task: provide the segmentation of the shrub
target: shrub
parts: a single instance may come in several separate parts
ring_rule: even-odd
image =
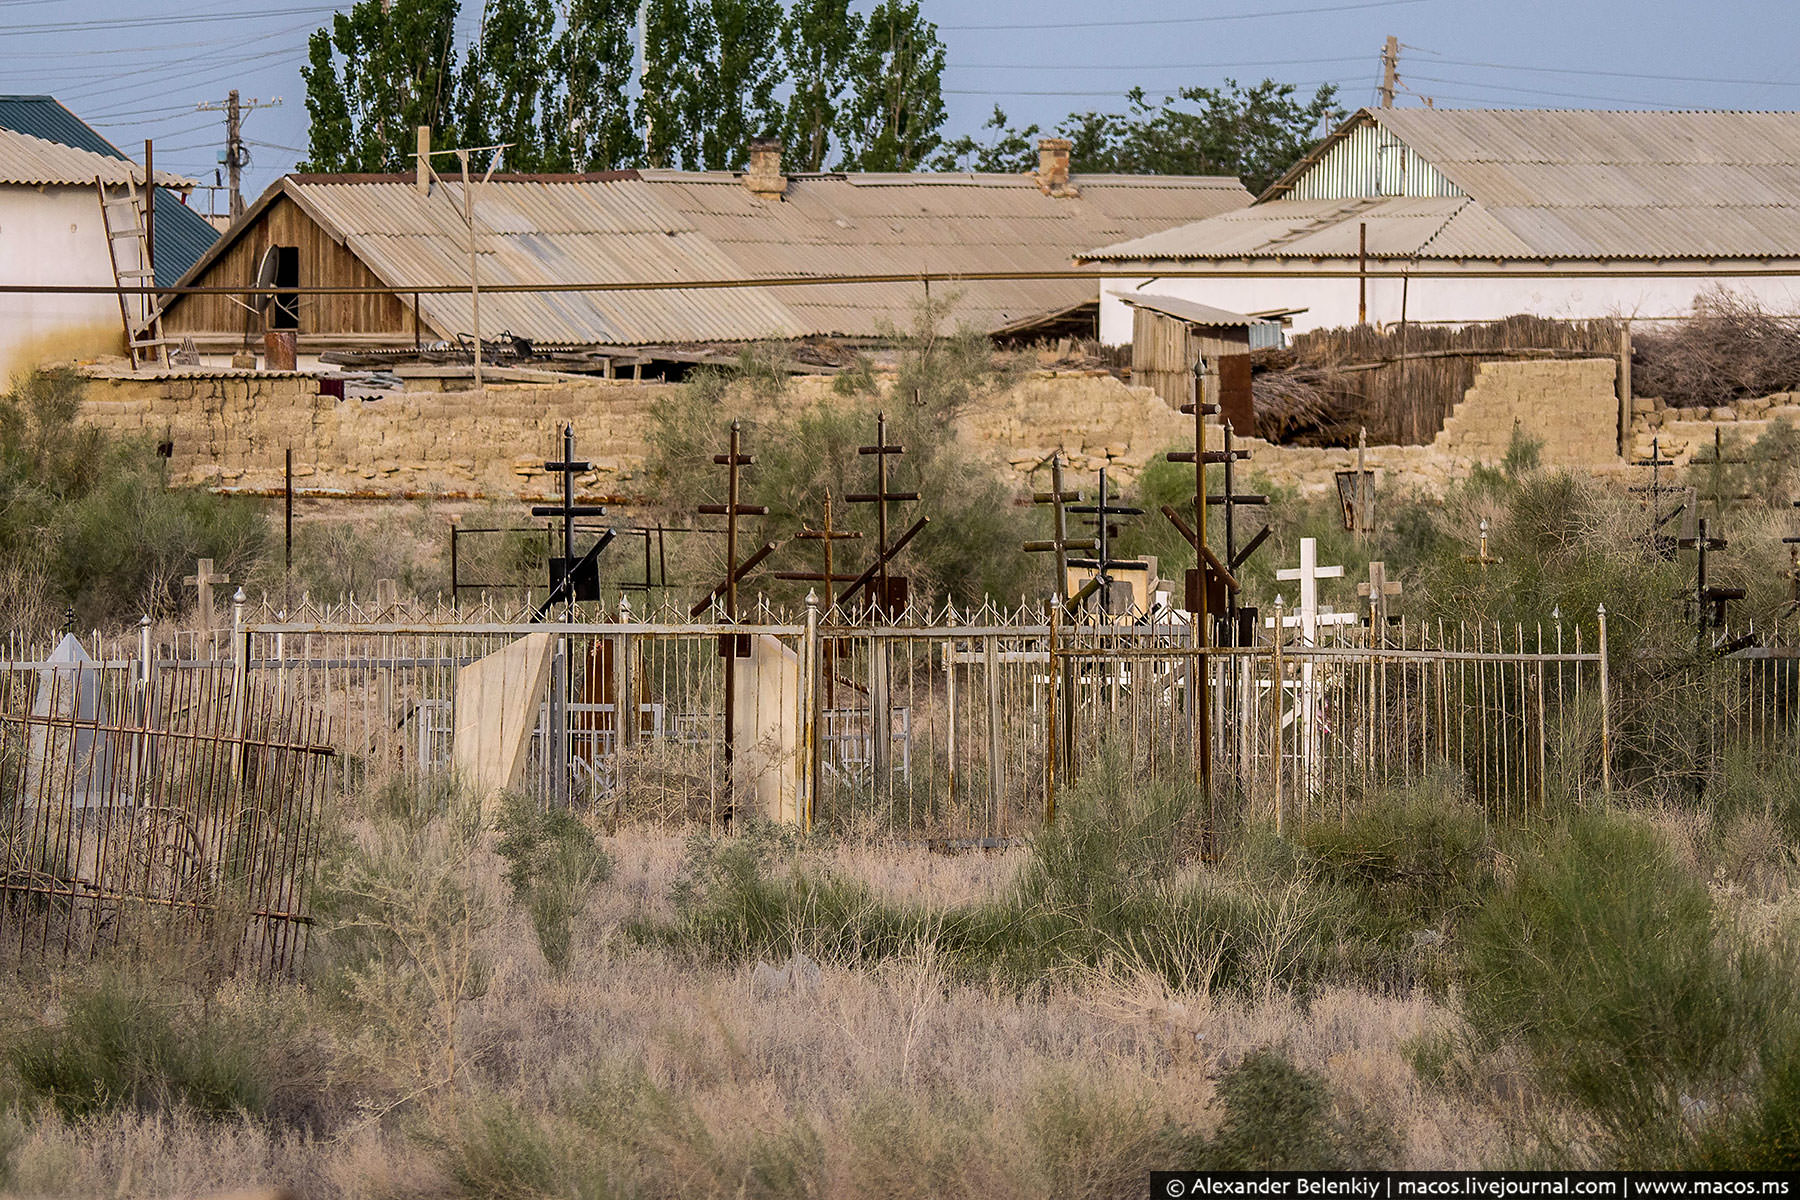
[[[7,1055],[25,1097],[48,1103],[70,1120],[119,1109],[162,1111],[178,1106],[217,1120],[246,1115],[283,1123],[316,1125],[326,1089],[318,1074],[318,1048],[291,1007],[274,994],[259,993],[231,1004],[215,997],[201,1004],[174,984],[147,974],[107,969],[78,982],[68,991],[62,1022],[32,1026],[18,1033]]]
[[[1593,1114],[1617,1155],[1637,1166],[1678,1158],[1684,1141],[1683,1095],[1721,1104],[1753,1060],[1772,1008],[1774,976],[1768,957],[1720,935],[1705,885],[1684,873],[1648,826],[1617,816],[1586,815],[1573,818],[1519,863],[1513,883],[1490,898],[1469,928],[1467,940],[1467,1013],[1473,1030],[1485,1044],[1514,1041],[1526,1051],[1545,1085]]]
[[[1304,868],[1317,885],[1333,889],[1346,904],[1341,934],[1347,937],[1351,970],[1373,984],[1404,988],[1418,982],[1448,983],[1450,943],[1466,917],[1478,908],[1492,884],[1494,855],[1483,814],[1446,786],[1422,786],[1369,797],[1339,823],[1319,822],[1304,827],[1297,839],[1304,851]]]
[[[525,905],[541,950],[553,970],[560,973],[568,966],[572,950],[573,920],[593,888],[610,877],[612,863],[590,829],[572,812],[559,808],[543,809],[528,797],[508,796],[500,818],[501,838],[496,849],[508,863],[506,877],[515,901]]]
[[[145,612],[161,617],[186,604],[180,580],[192,572],[196,556],[213,557],[222,570],[240,577],[266,546],[267,528],[253,502],[167,487],[163,462],[148,442],[123,439],[78,422],[86,382],[71,368],[57,368],[20,378],[0,401],[0,560],[6,572],[28,581],[40,580],[60,608],[71,606],[82,625],[124,623]]]
[[[1225,1116],[1204,1152],[1209,1168],[1226,1170],[1347,1169],[1391,1166],[1399,1151],[1393,1130],[1359,1110],[1336,1114],[1326,1080],[1315,1072],[1300,1070],[1278,1051],[1265,1047],[1252,1052],[1220,1078],[1217,1097]]]

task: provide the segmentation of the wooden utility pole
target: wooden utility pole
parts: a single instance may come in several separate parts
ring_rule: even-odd
[[[1386,37],[1382,54],[1383,72],[1383,80],[1380,90],[1382,108],[1392,108],[1399,79],[1397,72],[1400,44],[1396,36],[1391,34]]]
[[[228,173],[230,219],[234,222],[242,216],[244,209],[241,187],[241,173],[248,160],[242,135],[242,121],[245,113],[261,108],[280,107],[283,102],[280,96],[266,102],[254,98],[247,102],[241,101],[239,90],[232,89],[224,101],[207,102],[197,105],[197,111],[221,111],[225,113],[227,129],[225,163]]]

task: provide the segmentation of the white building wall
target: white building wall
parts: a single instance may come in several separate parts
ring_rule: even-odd
[[[0,185],[0,283],[21,284],[115,285],[97,194],[91,184],[85,187]],[[66,295],[0,293],[0,389],[16,376],[50,360],[123,353],[124,339],[117,298],[110,294]],[[137,260],[132,242],[122,242],[121,251],[132,264]]]
[[[1412,279],[1405,287],[1405,313],[1411,322],[1475,322],[1495,320],[1520,313],[1564,319],[1680,317],[1690,313],[1696,295],[1721,287],[1756,300],[1771,313],[1800,316],[1800,262],[1789,275],[1739,278],[1695,274],[1651,279],[1595,276]],[[1293,318],[1292,332],[1356,325],[1358,317],[1358,281],[1354,278],[1308,278],[1271,273],[1258,277],[1180,278],[1122,276],[1101,281],[1100,338],[1107,345],[1127,345],[1132,339],[1132,311],[1117,295],[1134,290],[1189,300],[1240,313],[1303,307],[1307,310]],[[1402,282],[1394,279],[1370,279],[1367,284],[1368,321],[1377,325],[1397,324],[1402,314]]]

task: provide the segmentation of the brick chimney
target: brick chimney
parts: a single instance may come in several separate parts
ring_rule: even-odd
[[[1039,165],[1035,175],[1036,182],[1043,193],[1054,197],[1073,197],[1079,195],[1079,191],[1070,181],[1070,157],[1073,143],[1065,138],[1043,138],[1038,141]]]
[[[742,179],[746,188],[759,197],[779,199],[783,196],[788,181],[782,172],[782,142],[772,139],[760,139],[751,142],[749,150],[749,168]]]

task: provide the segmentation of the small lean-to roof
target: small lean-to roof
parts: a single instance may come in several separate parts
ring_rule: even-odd
[[[0,95],[0,132],[10,145],[0,160],[1,182],[37,184],[92,184],[98,175],[122,185],[128,171],[140,186],[144,178],[141,168],[133,170],[131,159],[50,95]],[[186,205],[185,193],[194,186],[194,181],[159,170],[155,204],[156,268],[159,283],[168,284],[186,274],[220,236],[209,221]],[[14,139],[21,137],[54,145],[56,153]],[[106,160],[110,165],[89,170],[94,165],[77,154]],[[54,178],[27,179],[14,177],[33,173]]]
[[[1800,257],[1800,112],[1634,112],[1417,108],[1365,110],[1355,114],[1248,209],[1084,253],[1082,260],[1355,257],[1359,224],[1369,225],[1369,253],[1376,257],[1586,259]],[[1384,131],[1451,184],[1459,196],[1427,197],[1355,195],[1334,199],[1287,199],[1292,192],[1317,192],[1308,179],[1334,149],[1349,150],[1352,136],[1369,125]],[[1333,180],[1372,179],[1382,171],[1378,162],[1364,172],[1344,171],[1340,162]]]
[[[1129,237],[1248,204],[1249,194],[1231,178],[1075,176],[1076,196],[1048,197],[1029,175],[794,175],[780,199],[753,195],[737,173],[646,170],[579,176],[501,176],[476,191],[481,281],[486,285],[1067,270],[1079,249],[1106,238]],[[829,336],[866,337],[908,327],[925,290],[918,284],[840,284],[628,292],[495,293],[482,295],[482,326],[545,341],[626,345]],[[460,284],[469,276],[461,184],[451,181],[422,196],[410,177],[289,176],[275,186],[389,286]],[[954,318],[986,331],[1092,298],[1091,280],[966,281],[933,289],[935,298],[955,295]],[[445,293],[420,296],[423,317],[439,331],[469,331],[474,323],[467,294]],[[272,196],[265,196],[233,233],[248,228]],[[197,279],[223,246],[189,274]]]
[[[1233,312],[1180,298],[1144,293],[1113,293],[1128,306],[1144,309],[1179,320],[1189,325],[1201,328],[1241,328],[1253,325],[1276,324],[1280,322]]]

